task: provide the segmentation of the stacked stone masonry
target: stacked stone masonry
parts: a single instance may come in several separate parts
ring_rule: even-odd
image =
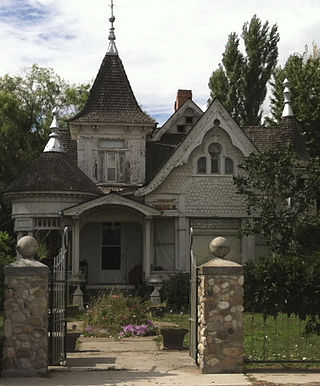
[[[6,288],[4,309],[5,317],[4,332],[5,338],[3,350],[3,376],[24,376],[43,375],[47,372],[48,358],[48,276],[46,275],[12,275],[6,276],[5,281]]]
[[[243,275],[201,275],[198,294],[198,360],[202,373],[234,373],[243,371],[243,279]]]

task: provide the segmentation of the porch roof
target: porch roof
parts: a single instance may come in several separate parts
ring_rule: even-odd
[[[65,216],[77,216],[82,214],[88,210],[102,206],[107,205],[119,205],[131,208],[136,210],[140,212],[146,216],[157,216],[161,215],[161,211],[138,202],[119,195],[114,193],[110,193],[98,198],[84,202],[72,207],[63,210],[62,213]]]

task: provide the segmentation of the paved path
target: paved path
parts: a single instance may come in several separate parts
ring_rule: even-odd
[[[159,385],[226,386],[269,385],[266,381],[275,382],[272,384],[305,384],[320,381],[320,373],[288,374],[283,373],[273,374],[267,374],[257,373],[253,375],[235,374],[212,374],[204,375],[199,373],[199,369],[195,366],[187,351],[160,351],[152,337],[140,338],[132,338],[116,341],[105,338],[86,338],[80,337],[81,342],[78,346],[79,352],[69,353],[66,367],[57,367],[51,368],[47,378],[18,378],[0,379],[0,385],[24,386],[39,385],[106,385],[128,386]],[[262,380],[261,384],[255,381]]]

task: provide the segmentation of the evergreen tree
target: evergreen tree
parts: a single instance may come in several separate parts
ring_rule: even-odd
[[[263,24],[261,20],[255,14],[250,22],[243,25],[242,36],[245,48],[245,56],[240,52],[239,47],[240,40],[236,33],[230,33],[225,50],[222,56],[222,62],[217,70],[213,71],[209,81],[210,95],[209,104],[217,96],[229,111],[234,119],[241,125],[260,125],[262,113],[261,107],[266,96],[267,88],[267,84],[271,77],[277,63],[278,51],[277,44],[279,40],[279,35],[277,29],[277,25],[273,25],[270,29],[268,20]]]

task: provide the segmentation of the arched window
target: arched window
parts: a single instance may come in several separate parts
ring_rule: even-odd
[[[225,159],[225,174],[233,174],[234,168],[233,164],[233,160],[231,158],[227,157]]]
[[[211,174],[219,174],[220,172],[220,167],[221,161],[220,163],[221,153],[221,146],[217,143],[213,143],[209,146],[208,151],[209,152],[211,159]]]
[[[206,157],[202,157],[198,159],[197,166],[197,173],[200,174],[206,174]]]
[[[219,143],[213,142],[209,146],[206,154],[198,159],[196,169],[198,174],[210,174],[229,175],[233,175],[235,167],[234,166],[234,162],[232,158],[225,156],[224,149]]]

